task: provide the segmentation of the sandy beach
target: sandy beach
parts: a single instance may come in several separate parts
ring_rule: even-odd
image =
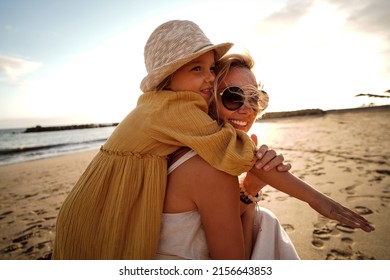
[[[376,228],[374,232],[368,233],[342,225],[321,216],[304,203],[270,187],[265,188],[261,205],[273,211],[280,220],[295,245],[300,257],[305,260],[348,259],[390,260],[390,109],[379,110],[345,111],[329,113],[323,116],[300,117],[274,120],[266,120],[256,125],[254,132],[258,134],[261,142],[282,153],[293,166],[292,172],[322,192],[344,205],[365,216]],[[47,259],[50,255],[55,232],[56,217],[64,199],[97,151],[93,150],[70,155],[39,160],[0,167],[0,259],[24,260]]]

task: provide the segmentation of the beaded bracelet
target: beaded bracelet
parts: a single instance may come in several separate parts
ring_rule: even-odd
[[[245,203],[246,204],[256,203],[260,201],[261,199],[258,192],[255,196],[248,194],[243,184],[240,184],[240,198],[241,202]]]

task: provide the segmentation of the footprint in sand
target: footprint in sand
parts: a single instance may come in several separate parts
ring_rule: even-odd
[[[21,247],[17,244],[12,244],[0,250],[0,253],[5,255],[6,254],[13,252],[19,249]]]
[[[364,171],[365,169],[365,167],[361,165],[357,165],[359,166],[356,166],[356,169],[360,171]]]
[[[322,240],[329,240],[331,236],[333,230],[327,227],[324,227],[320,229],[315,229],[313,232],[313,236],[315,240],[321,239]]]
[[[34,212],[38,215],[42,215],[47,213],[48,212],[44,209],[36,209],[38,210],[33,210],[33,212]]]
[[[332,249],[327,255],[326,260],[340,260],[345,259],[343,260],[351,259],[353,254],[353,252],[348,250],[349,251],[338,249]]]
[[[359,251],[354,251],[353,246],[355,242],[352,235],[347,237],[342,235],[344,233],[349,234],[353,233],[355,229],[343,224],[338,223],[334,223],[328,219],[321,216],[319,216],[320,218],[319,222],[313,226],[317,227],[313,231],[313,238],[311,242],[312,246],[317,249],[322,250],[333,243],[331,241],[328,245],[329,240],[334,238],[341,233],[341,248],[332,248],[326,253],[325,260],[372,260],[376,258],[365,254]],[[363,206],[356,206],[357,211],[361,211],[363,213],[370,212],[370,209]]]
[[[315,247],[319,249],[324,247],[325,245],[324,241],[329,241],[332,235],[334,235],[333,229],[332,228],[334,227],[329,227],[329,223],[328,225],[329,220],[328,219],[324,217],[320,217],[322,221],[318,223],[315,225],[317,228],[313,230],[313,239],[310,243]]]
[[[313,246],[317,248],[321,248],[324,247],[324,242],[322,240],[318,239],[313,239],[311,243],[312,243]]]
[[[349,237],[343,237],[341,240],[342,243],[344,248],[335,248],[330,250],[326,257],[326,260],[372,260],[376,258],[372,257],[371,257],[359,251],[355,251],[353,250],[353,246],[355,243],[353,239]]]
[[[25,199],[33,197],[38,195],[40,193],[35,193],[31,194],[27,194],[25,195],[20,199]]]
[[[377,173],[385,175],[390,175],[390,170],[375,170]]]
[[[346,233],[351,233],[355,232],[355,229],[349,226],[342,224],[338,224],[334,227],[336,228],[340,231]]]
[[[346,199],[346,201],[350,202],[351,201],[365,199],[374,199],[378,196],[372,195],[360,195],[356,196],[348,196]]]
[[[341,250],[343,249],[332,249],[327,255],[326,260],[375,260],[375,258],[373,257],[368,256],[363,253],[359,251],[356,251],[356,252],[351,249]]]
[[[382,196],[380,197],[382,202],[384,202],[389,203],[390,201],[390,196]]]
[[[352,171],[350,167],[343,166],[339,166],[340,169],[343,169],[343,172],[349,173],[353,172]]]
[[[354,207],[355,210],[358,214],[363,215],[368,215],[373,213],[374,212],[370,209],[364,206],[358,206]]]
[[[347,246],[352,246],[354,243],[353,239],[348,237],[345,237],[341,239],[342,243],[346,245]]]
[[[367,181],[372,182],[379,182],[377,183],[381,182],[384,177],[385,176],[373,176],[373,178]]]
[[[355,190],[356,186],[354,185],[350,186],[349,186],[345,188],[340,189],[340,192],[345,193],[347,193],[349,195],[353,195],[355,194]]]
[[[9,215],[13,213],[13,211],[5,211],[7,212],[2,212],[4,213],[0,214],[0,220],[4,219],[5,218]]]
[[[289,224],[282,224],[283,229],[287,232],[293,232],[295,229],[293,225]]]

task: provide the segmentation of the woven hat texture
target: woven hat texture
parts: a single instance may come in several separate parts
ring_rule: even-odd
[[[194,59],[211,50],[215,50],[217,60],[221,57],[234,45],[231,43],[224,43],[213,45],[196,23],[185,20],[173,20],[163,24],[156,28],[149,38],[144,49],[144,54],[145,66],[148,74],[141,82],[140,87],[143,92],[155,90],[158,85],[167,77],[184,65]]]

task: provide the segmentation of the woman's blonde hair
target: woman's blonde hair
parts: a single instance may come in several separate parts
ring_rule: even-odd
[[[228,54],[224,56],[218,61],[216,63],[215,68],[216,76],[214,84],[214,97],[210,105],[209,113],[213,118],[218,120],[218,116],[217,107],[215,103],[217,99],[218,89],[220,85],[224,80],[229,72],[231,68],[248,68],[253,74],[254,61],[251,56],[247,53],[235,53],[233,54]],[[262,90],[262,84],[258,82],[257,87],[249,84],[243,88],[248,90],[251,94],[258,96],[259,101],[257,104],[253,104],[252,109],[260,116],[263,111],[267,108],[269,99],[268,94]]]

